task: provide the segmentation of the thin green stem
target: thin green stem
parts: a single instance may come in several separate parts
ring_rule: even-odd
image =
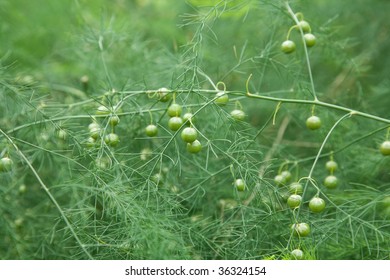
[[[264,96],[256,94],[246,93],[248,97],[266,100],[277,102],[290,103],[302,104],[315,105],[330,108],[349,113],[352,115],[356,115],[370,119],[390,124],[390,119],[387,119],[370,114],[348,108],[341,106],[316,100],[309,100],[293,99],[279,98],[267,96]]]

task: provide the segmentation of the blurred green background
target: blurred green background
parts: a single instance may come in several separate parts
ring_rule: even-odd
[[[96,98],[113,88],[121,90],[140,90],[162,88],[212,88],[201,74],[193,79],[195,66],[203,70],[214,82],[223,81],[229,90],[244,92],[249,74],[253,75],[250,85],[250,91],[265,93],[282,90],[278,97],[310,99],[310,87],[303,50],[298,42],[298,51],[289,57],[280,52],[280,44],[285,40],[289,27],[293,24],[281,1],[234,0],[230,1],[195,0],[182,1],[170,0],[114,0],[110,1],[66,0],[0,0],[0,80],[20,85],[33,84],[31,103],[38,104],[40,99],[69,104],[88,98]],[[390,23],[389,18],[390,0],[322,0],[304,1],[289,1],[295,12],[303,12],[317,38],[317,45],[309,51],[315,86],[320,100],[377,115],[390,119]],[[352,145],[338,156],[343,187],[340,192],[347,190],[341,197],[333,196],[335,202],[348,207],[351,201],[360,209],[381,195],[388,194],[389,175],[388,162],[378,157],[377,147],[384,139],[383,131]],[[315,155],[327,132],[342,114],[333,110],[317,109],[324,122],[324,129],[316,135],[305,130],[304,120],[310,113],[311,107],[284,103],[276,119],[276,126],[268,124],[258,139],[265,150],[271,147],[283,116],[292,118],[281,145],[277,147],[275,161],[306,159]],[[207,252],[208,244],[199,236],[200,252],[205,254],[199,257],[190,248],[177,256],[175,248],[190,244],[185,234],[176,240],[177,225],[166,222],[169,227],[165,232],[155,224],[152,213],[145,225],[151,229],[141,229],[132,242],[146,232],[160,232],[158,236],[150,237],[150,252],[140,247],[133,256],[149,258],[214,258],[214,252]],[[187,202],[196,210],[203,211],[205,218],[197,224],[209,239],[224,245],[224,230],[218,231],[219,222],[215,215],[215,201],[229,192],[212,189],[206,198]],[[6,257],[25,256],[32,258],[77,258],[81,252],[68,254],[67,248],[60,254],[48,245],[62,237],[56,234],[56,223],[38,215],[36,224],[46,224],[48,232],[54,234],[40,244],[31,245],[36,239],[28,239],[32,249],[18,248]],[[358,118],[343,123],[332,135],[326,150],[338,149],[382,126],[375,121]],[[19,209],[7,217],[11,221],[15,217],[48,212],[51,219],[58,215],[43,193],[35,194],[23,204],[30,212],[17,208],[19,204],[6,196],[0,202],[3,210]],[[275,110],[276,103],[241,98],[240,102],[245,108],[252,129],[261,129]],[[349,245],[339,249],[337,242],[318,245],[328,249],[320,252],[320,259],[374,257],[365,246],[364,237],[359,236],[362,247]],[[6,131],[31,120],[28,110],[22,110],[27,103],[16,107],[3,105],[0,115],[0,126]],[[61,204],[77,208],[77,192],[71,194],[59,184],[56,195],[62,199]],[[212,117],[206,116],[199,121],[213,133],[211,125],[220,120],[212,107],[207,109]],[[220,258],[238,258],[253,248],[248,237],[248,246],[234,256],[221,245]],[[147,121],[140,119],[123,127],[133,137]],[[80,123],[72,122],[69,131],[77,136],[85,130],[86,120],[81,118]],[[373,223],[378,212],[373,202],[366,213],[359,213]],[[183,171],[194,172],[193,165],[202,166],[203,162],[192,160],[183,163]],[[41,168],[40,173],[49,182],[62,180],[51,177],[53,170]],[[42,166],[50,166],[53,157],[40,150],[37,154],[42,155]],[[80,77],[89,76],[89,88],[85,93],[78,95],[83,88]],[[33,133],[22,131],[17,136],[33,143]],[[271,182],[278,169],[271,165],[265,178]],[[235,223],[227,232],[236,233],[242,242],[246,242]],[[302,165],[301,174],[307,175],[311,162],[307,159]],[[31,224],[26,227],[32,236],[39,235],[39,229]],[[271,235],[269,243],[275,248],[279,246],[277,237]],[[107,235],[119,236],[124,228],[119,227]],[[104,259],[127,254],[119,250],[118,255],[102,254]],[[45,111],[49,116],[58,114],[56,107]],[[316,169],[314,175],[321,179],[326,172]],[[19,185],[20,181],[11,179],[1,182]],[[388,254],[388,248],[379,249],[382,258]],[[169,248],[170,255],[153,247]],[[296,90],[297,95],[292,96],[286,91],[292,88]],[[272,228],[274,220],[270,220],[264,228]],[[78,112],[76,107],[74,114],[86,114],[84,108]],[[147,109],[151,104],[134,103]],[[63,92],[77,93],[71,98]],[[36,201],[46,201],[43,205],[36,206]],[[299,40],[297,33],[293,32],[292,38]],[[256,225],[254,215],[248,220]],[[56,146],[49,146],[48,151],[55,150]],[[28,146],[28,152],[34,153],[34,149]],[[28,182],[35,182],[35,178],[28,178]],[[285,228],[282,224],[279,229],[282,233]],[[220,239],[213,236],[221,233]],[[193,173],[193,180],[199,179]],[[179,180],[172,175],[172,181]],[[190,218],[198,221],[196,215]]]

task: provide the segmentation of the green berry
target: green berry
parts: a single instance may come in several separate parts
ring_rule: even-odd
[[[172,104],[168,107],[168,108],[167,112],[170,117],[177,117],[181,115],[182,111],[182,106],[178,104],[174,103]]]
[[[57,135],[58,138],[62,140],[66,140],[68,135],[67,136],[67,132],[63,129],[59,129],[61,130],[58,130]]]
[[[119,122],[120,121],[119,117],[115,115],[116,116],[112,116],[109,118],[109,122],[111,126],[116,126]]]
[[[326,205],[325,201],[321,198],[317,197],[314,197],[310,200],[309,204],[309,208],[312,212],[317,213],[318,213],[322,212],[325,208]]]
[[[91,137],[89,137],[86,141],[85,145],[89,148],[93,148],[96,144],[96,142],[95,138]]]
[[[196,140],[191,143],[187,143],[187,147],[186,147],[188,152],[192,153],[196,153],[200,152],[202,148],[202,143],[201,145],[200,141]]]
[[[296,223],[298,224],[293,224],[291,227],[291,229],[296,236],[305,237],[309,235],[311,230],[310,231],[310,226],[306,223]]]
[[[168,89],[166,88],[161,88],[157,90],[157,93],[159,101],[164,102],[166,102],[170,100],[171,98],[171,96]]]
[[[98,128],[100,129],[100,125],[96,122],[93,122],[88,125],[88,129],[91,130]]]
[[[331,160],[329,161],[327,161],[325,166],[326,168],[329,172],[333,172],[337,170],[338,166],[338,165],[335,161]]]
[[[325,187],[329,188],[327,189],[332,189],[336,188],[338,184],[338,180],[336,176],[332,175],[330,175],[325,178],[324,183]]]
[[[179,117],[171,117],[168,122],[168,126],[172,131],[176,131],[179,130],[179,129],[182,125],[183,124],[183,120]]]
[[[158,186],[163,184],[163,177],[161,173],[158,173],[154,174],[151,178],[152,181]]]
[[[280,175],[282,175],[284,178],[285,183],[290,181],[292,176],[291,172],[290,172],[287,170],[283,171],[282,171]]]
[[[242,121],[245,119],[245,114],[242,110],[236,109],[234,110],[230,113],[231,117],[235,119],[235,120]]]
[[[145,134],[150,137],[153,137],[157,135],[158,133],[158,129],[156,125],[152,124],[148,125],[145,129]]]
[[[306,21],[303,20],[299,21],[298,25],[301,27],[303,32],[306,33],[310,32],[311,31],[310,24]]]
[[[192,125],[190,124],[194,122],[194,118],[192,113],[188,112],[184,114],[182,118],[184,123],[187,125]]]
[[[103,105],[102,105],[98,107],[96,113],[96,115],[106,115],[110,114],[110,109],[107,107]]]
[[[291,253],[293,259],[300,260],[302,260],[304,257],[303,251],[299,249],[294,249]]]
[[[240,191],[241,192],[245,190],[245,184],[244,180],[240,179],[236,179],[234,183],[235,188],[236,186],[237,191]]]
[[[95,138],[93,139],[97,139],[100,135],[100,132],[101,130],[99,126],[95,127],[94,126],[91,130],[90,128],[90,137]]]
[[[300,195],[294,194],[289,197],[288,196],[287,202],[288,206],[293,209],[299,207],[301,203],[302,199],[302,197]]]
[[[281,46],[281,50],[285,53],[288,54],[294,52],[296,48],[296,43],[295,45],[294,41],[290,40],[287,40],[283,42]]]
[[[316,43],[316,38],[313,34],[309,33],[305,34],[304,35],[305,42],[307,47],[311,47],[315,45]]]
[[[317,116],[313,116],[309,117],[306,121],[306,125],[308,129],[309,128],[311,130],[315,130],[320,128],[321,126],[321,119]]]
[[[388,140],[386,141],[384,141],[380,146],[380,151],[382,154],[382,155],[386,156],[390,155],[390,141]]]
[[[280,174],[279,174],[275,176],[274,180],[278,186],[281,186],[285,184],[286,183],[285,178],[285,177]]]
[[[296,182],[292,183],[289,187],[289,192],[292,194],[302,194],[303,192],[303,187],[300,183]]]
[[[196,129],[195,129],[191,127],[188,127],[184,128],[181,134],[181,137],[185,142],[190,143],[194,142],[197,138],[197,133]]]
[[[223,91],[219,91],[221,92],[216,93],[216,97],[214,101],[217,105],[222,106],[226,105],[227,104],[229,100],[229,96]]]
[[[111,134],[106,135],[105,139],[104,139],[106,144],[112,147],[116,147],[118,145],[119,141],[119,137],[118,135],[114,133],[109,133]]]
[[[3,157],[0,161],[0,172],[7,172],[12,170],[13,165],[13,161],[8,157]]]

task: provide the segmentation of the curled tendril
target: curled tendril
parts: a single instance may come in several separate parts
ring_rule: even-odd
[[[220,81],[216,84],[216,88],[218,89],[220,84],[221,85],[223,86],[223,90],[225,93],[226,89],[226,84],[224,82]]]

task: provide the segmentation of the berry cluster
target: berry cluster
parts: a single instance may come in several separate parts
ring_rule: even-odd
[[[229,98],[228,94],[224,91],[220,91],[216,93],[214,100],[215,104],[219,105],[220,106],[224,106],[229,103]],[[243,121],[245,118],[245,112],[240,108],[236,108],[230,112],[230,116],[234,119],[238,121]]]
[[[325,178],[324,182],[324,186],[329,189],[335,189],[338,185],[338,178],[334,175],[334,171],[336,171],[338,167],[338,164],[334,161],[332,155],[330,159],[330,160],[326,162],[325,168],[329,171],[329,175]]]
[[[181,105],[176,103],[175,98],[171,105],[167,109],[167,115],[170,117],[167,124],[169,129],[175,132],[179,130],[183,125],[188,125],[181,131],[181,138],[187,145],[186,147],[188,152],[192,153],[196,153],[200,152],[202,148],[202,144],[198,139],[198,131],[194,128],[193,123],[193,115],[191,112],[187,112],[181,117],[183,109]],[[169,94],[169,90],[165,88],[162,88],[157,91],[157,96],[159,101],[163,102],[167,102],[171,99],[171,95]],[[158,133],[158,127],[154,124],[149,124],[145,129],[145,134],[150,137],[155,137]]]
[[[303,39],[307,47],[311,47],[315,45],[316,43],[316,37],[311,33],[311,29],[310,25],[307,21],[303,20],[303,16],[300,12],[295,16],[300,17],[297,24],[292,26],[289,30],[287,35],[287,39],[282,43],[281,48],[282,51],[287,54],[294,52],[296,48],[296,45],[294,41],[290,39],[290,34],[293,29],[298,29],[301,33],[303,35]]]
[[[115,132],[115,127],[119,124],[120,120],[119,118],[115,113],[117,109],[117,105],[111,108],[104,105],[100,105],[97,109],[95,114],[100,117],[105,117],[105,120],[107,120],[107,124],[111,127],[111,132],[104,135],[104,130],[96,119],[97,118],[93,118],[93,121],[88,125],[89,135],[88,139],[86,140],[85,144],[88,148],[92,148],[98,146],[100,142],[98,142],[99,139],[103,139],[105,144],[111,147],[116,147],[119,142],[119,136]]]

